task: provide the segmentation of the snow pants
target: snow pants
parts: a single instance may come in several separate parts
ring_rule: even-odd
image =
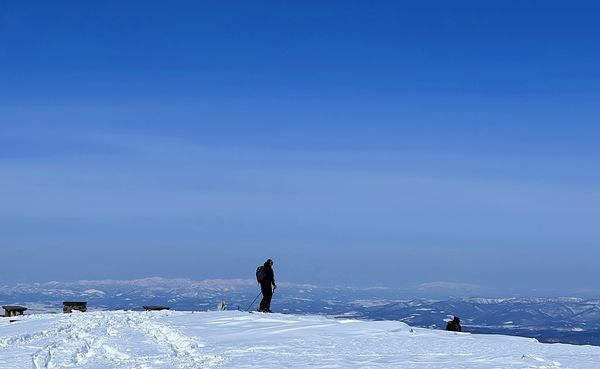
[[[270,283],[268,284],[263,283],[262,285],[261,283],[261,290],[263,297],[260,303],[259,311],[268,311],[270,310],[270,306],[273,293],[272,287]]]

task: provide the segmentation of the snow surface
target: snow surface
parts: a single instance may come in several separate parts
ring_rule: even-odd
[[[133,368],[137,369],[188,368],[441,368],[447,369],[460,368],[596,369],[600,368],[600,347],[537,343],[535,339],[493,335],[477,335],[413,328],[397,321],[368,321],[331,319],[326,317],[235,312],[184,312],[170,311],[156,312],[101,311],[69,314],[36,314],[19,317],[17,322],[9,323],[9,318],[0,318],[0,369],[49,368]]]

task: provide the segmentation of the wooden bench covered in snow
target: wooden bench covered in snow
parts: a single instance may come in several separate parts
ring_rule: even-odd
[[[2,306],[2,307],[5,311],[4,317],[11,317],[19,315],[23,315],[24,311],[28,309],[26,307],[18,306],[6,305],[8,306]]]
[[[74,310],[78,311],[83,312],[87,311],[87,302],[83,301],[64,301],[63,304],[63,312],[66,313],[70,313]]]
[[[155,311],[166,310],[170,310],[170,307],[163,306],[157,305],[151,305],[147,306],[143,306],[143,309],[147,311]]]

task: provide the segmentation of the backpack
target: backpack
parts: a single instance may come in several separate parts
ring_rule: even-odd
[[[267,275],[266,277],[266,272],[263,265],[256,268],[256,276],[258,283],[263,283],[266,281]]]

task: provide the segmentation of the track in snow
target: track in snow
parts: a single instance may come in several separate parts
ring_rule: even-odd
[[[211,368],[223,361],[221,357],[203,352],[204,345],[198,338],[187,336],[176,329],[163,324],[152,318],[151,313],[141,312],[125,312],[121,311],[63,315],[50,327],[34,334],[24,334],[0,338],[0,348],[17,344],[37,348],[31,358],[33,369],[98,367],[111,367],[143,369],[168,368],[197,369],[202,368]]]

